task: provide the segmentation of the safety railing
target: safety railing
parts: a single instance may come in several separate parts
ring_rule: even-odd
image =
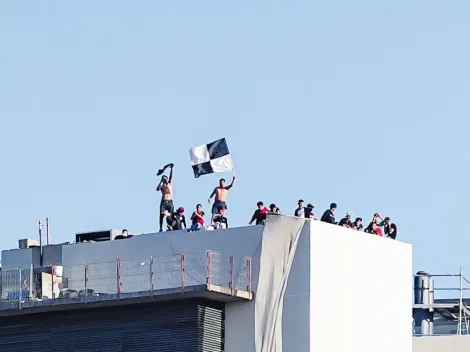
[[[196,253],[182,252],[167,256],[150,256],[139,260],[120,258],[111,261],[75,263],[62,266],[8,270],[1,272],[1,291],[2,303],[18,303],[20,309],[22,303],[49,300],[74,299],[79,298],[98,297],[105,299],[119,299],[124,296],[140,293],[147,296],[156,294],[165,290],[183,293],[191,287],[204,285],[208,287],[216,285],[239,291],[252,291],[252,257],[236,258],[232,256],[223,256],[217,251],[208,250]]]
[[[470,291],[470,281],[463,275],[462,268],[458,274],[430,274],[423,272],[419,272],[413,276],[414,307],[413,312],[413,336],[461,335],[470,333],[470,300],[468,297],[468,291]]]

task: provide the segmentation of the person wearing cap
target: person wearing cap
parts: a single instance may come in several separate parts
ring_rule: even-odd
[[[315,216],[313,211],[314,207],[313,205],[309,203],[305,208],[305,218],[311,219],[315,219]]]
[[[344,227],[348,228],[352,228],[353,225],[351,219],[352,221],[352,213],[350,212],[348,212],[345,217],[341,219],[338,225]]]
[[[299,217],[305,217],[305,213],[304,200],[300,199],[298,202],[298,206],[295,211],[294,214],[294,216]]]
[[[361,231],[363,230],[362,219],[361,217],[357,217],[354,222],[352,226],[353,229],[356,230]]]
[[[157,191],[161,191],[162,195],[160,205],[159,231],[162,232],[163,221],[166,213],[173,214],[174,210],[172,195],[172,183],[173,169],[174,165],[169,163],[170,171],[170,176],[163,175],[159,184],[156,189]]]
[[[179,207],[176,212],[175,212],[171,214],[167,211],[165,211],[165,215],[167,216],[166,222],[167,220],[167,225],[168,231],[179,230],[185,229],[186,227],[186,222],[184,213],[184,209],[183,207]]]
[[[392,223],[390,217],[385,217],[383,221],[384,227],[384,231],[387,238],[390,238],[395,240],[397,235],[397,228],[396,224]]]
[[[322,222],[326,222],[332,224],[336,224],[334,213],[336,211],[337,205],[336,203],[331,203],[330,206],[330,208],[325,211],[322,216],[321,219]]]

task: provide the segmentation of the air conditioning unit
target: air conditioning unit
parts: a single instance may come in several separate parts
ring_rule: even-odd
[[[75,235],[75,239],[76,243],[85,242],[95,242],[110,241],[114,240],[115,237],[121,234],[122,230],[112,229],[111,230],[107,230],[87,232],[77,233]]]
[[[39,247],[39,242],[35,240],[26,238],[24,239],[20,239],[19,242],[19,249],[25,249],[33,247]]]

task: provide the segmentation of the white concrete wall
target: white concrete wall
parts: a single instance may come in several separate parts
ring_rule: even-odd
[[[412,292],[410,285],[410,278],[412,274],[412,256],[411,245],[329,224],[313,221],[311,225],[310,243],[311,247],[310,274],[310,350],[321,352],[355,352],[359,351],[404,352],[411,352],[412,346],[411,326]],[[295,352],[309,351],[302,348]]]
[[[309,326],[309,275],[310,239],[310,226],[304,226],[300,236],[284,299],[283,322],[283,350],[287,352],[291,352],[309,351],[309,337],[310,333]],[[231,303],[226,306],[226,342],[225,346],[226,352],[255,352],[254,336],[255,326],[255,318],[254,314],[255,306],[255,301],[250,302]],[[256,275],[259,275],[259,268],[257,268]],[[256,260],[259,261],[259,253]],[[279,233],[280,236],[285,234]]]
[[[413,352],[466,352],[470,351],[470,336],[461,335],[463,336],[454,335],[456,336],[435,336],[417,337],[413,337]]]

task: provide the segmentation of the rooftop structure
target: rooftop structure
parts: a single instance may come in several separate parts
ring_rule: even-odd
[[[412,336],[410,327],[413,296],[410,288],[411,248],[408,244],[325,223],[281,215],[269,215],[265,225],[188,233],[184,231],[138,235],[126,240],[113,240],[114,231],[102,231],[98,242],[52,245],[40,247],[2,251],[2,301],[0,308],[0,334],[5,352],[19,351],[13,337],[28,341],[28,347],[37,351],[74,351],[77,346],[88,351],[143,350],[142,343],[160,345],[162,351],[225,351],[229,352],[294,351],[348,351],[371,350],[411,352]],[[146,333],[145,338],[132,339],[128,331],[138,334]],[[82,339],[68,338],[73,332]],[[135,311],[139,311],[140,319],[134,320]],[[59,346],[53,342],[59,340],[66,344]],[[389,332],[393,326],[393,339]]]

